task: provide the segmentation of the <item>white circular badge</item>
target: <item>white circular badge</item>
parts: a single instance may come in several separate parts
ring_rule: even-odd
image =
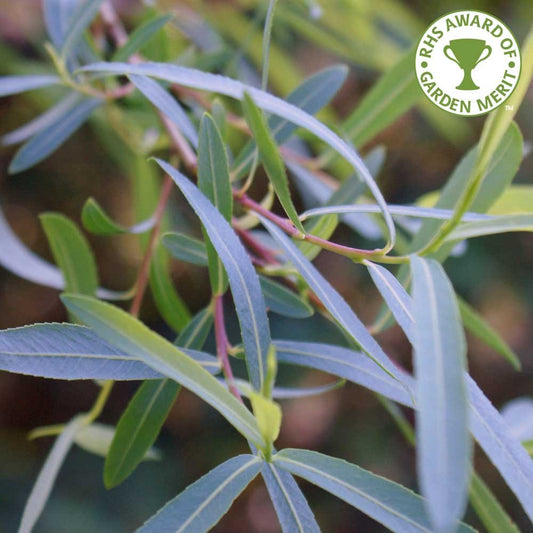
[[[420,40],[415,57],[417,78],[426,96],[440,108],[458,115],[471,116],[485,114],[504,103],[516,87],[521,69],[521,58],[517,41],[506,25],[494,16],[478,11],[466,10],[447,14],[431,24]]]

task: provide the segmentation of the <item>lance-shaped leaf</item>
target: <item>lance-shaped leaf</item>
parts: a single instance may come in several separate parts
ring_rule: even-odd
[[[303,366],[320,370],[346,379],[403,404],[413,406],[411,398],[404,386],[394,379],[364,354],[339,346],[317,343],[311,343],[281,340],[274,340],[278,363]]]
[[[433,531],[424,507],[424,501],[421,497],[404,487],[343,460],[307,450],[285,449],[275,455],[272,462],[277,466],[309,481],[345,501],[393,531],[400,531],[404,533]],[[474,531],[462,523],[456,531],[465,532]]]
[[[278,228],[273,224],[265,219],[261,218],[262,223],[273,237],[282,247],[288,258],[323,304],[335,319],[345,330],[377,364],[383,368],[393,376],[397,376],[396,367],[369,333],[364,325],[341,296],[298,249],[288,237]]]
[[[145,76],[132,75],[128,77],[136,87],[150,102],[173,122],[175,123],[183,134],[196,149],[198,146],[198,135],[194,126],[179,103],[160,84]]]
[[[406,305],[402,298],[402,293],[406,291],[401,284],[386,268],[368,261],[364,261],[365,266],[367,266],[369,272],[375,284],[390,309],[394,308],[393,314],[410,340],[414,338],[414,321],[413,312],[410,306]]]
[[[171,176],[201,220],[212,243],[220,257],[227,273],[239,320],[244,347],[247,366],[252,385],[257,390],[261,390],[266,376],[266,361],[268,349],[271,343],[268,319],[266,313],[264,300],[258,278],[249,257],[238,238],[226,220],[201,192],[184,176],[164,161],[157,160],[158,164]]]
[[[518,528],[508,515],[490,489],[485,483],[480,476],[473,472],[470,488],[470,502],[476,513],[489,533],[520,533]]]
[[[79,128],[88,118],[96,108],[102,104],[102,100],[97,98],[91,98],[83,101],[73,108],[65,109],[63,114],[56,116],[54,121],[44,129],[41,130],[25,144],[23,145],[15,155],[9,166],[9,172],[13,174],[28,169],[41,161],[47,157],[53,152]]]
[[[20,76],[6,76],[0,77],[0,97],[16,94],[30,90],[61,83],[61,80],[56,75],[22,75]]]
[[[64,38],[70,22],[72,14],[75,9],[77,4],[77,0],[43,0],[43,6],[45,25],[49,36],[56,49],[60,49],[64,41]]]
[[[129,403],[118,422],[116,432],[104,465],[104,483],[108,489],[119,484],[129,476],[143,459],[150,448],[154,443],[180,390],[180,385],[169,379],[158,381],[147,381],[141,385]],[[202,311],[192,319],[179,336],[176,345],[182,348],[201,349],[205,340],[206,325],[212,323],[212,313]]]
[[[445,240],[449,242],[454,242],[467,239],[490,235],[512,232],[533,232],[533,215],[529,214],[520,214],[516,215],[500,216],[491,219],[465,223],[457,227]]]
[[[282,158],[269,130],[264,115],[254,102],[248,93],[244,93],[243,107],[247,122],[250,127],[260,155],[265,170],[273,186],[277,196],[285,211],[296,228],[305,233],[303,226],[298,217],[298,215],[291,198],[288,180]]]
[[[61,50],[63,57],[66,57],[78,42],[89,25],[96,16],[103,0],[85,0],[84,2],[78,3],[77,8],[73,11],[67,28],[65,32]]]
[[[220,465],[191,485],[175,498],[167,503],[161,510],[138,529],[138,533],[183,533],[191,531],[203,533],[208,531],[218,522],[231,506],[233,502],[257,475],[261,469],[262,461],[256,456],[248,454],[235,457]]]
[[[423,495],[427,498],[427,507],[434,529],[440,532],[453,531],[464,512],[467,501],[471,462],[472,446],[468,431],[468,404],[464,374],[466,353],[466,345],[453,289],[440,264],[435,261],[412,256],[411,261],[413,280],[413,296],[415,325],[414,340],[414,363],[417,388],[417,401],[419,405],[416,418],[418,475]]]
[[[313,312],[313,308],[306,302],[293,292],[282,285],[273,281],[265,276],[260,276],[259,279],[267,307],[272,311],[284,316],[295,318],[306,318],[312,316]]]
[[[134,380],[163,378],[163,375],[131,355],[110,345],[95,334],[91,329],[71,324],[40,324],[4,330],[0,330],[0,370],[54,379],[77,380],[87,379],[98,380]],[[208,371],[217,374],[220,370],[220,364],[216,357],[196,350],[182,349],[184,353],[199,363]]]
[[[22,278],[38,284],[58,289],[63,289],[65,285],[64,277],[60,269],[44,260],[34,253],[24,245],[13,231],[5,218],[0,208],[0,241],[2,244],[2,248],[0,252],[0,265],[14,274]],[[98,288],[97,294],[100,298],[118,300],[128,296],[126,293],[117,292],[102,288]]]
[[[212,203],[220,212],[226,221],[230,222],[233,212],[233,199],[226,151],[216,124],[210,115],[204,114],[201,124],[198,160],[198,188]],[[205,239],[210,279],[214,295],[220,295],[226,291],[228,281],[223,265],[204,228],[202,228]]]
[[[336,65],[322,70],[306,79],[303,83],[287,96],[286,101],[300,108],[310,114],[315,114],[323,107],[328,104],[345,81],[348,71],[347,67],[340,65]],[[273,115],[268,120],[268,126],[276,143],[280,146],[288,140],[297,127],[282,117]],[[240,178],[248,171],[253,160],[255,145],[250,140],[236,159],[234,165],[237,174]]]
[[[75,223],[63,215],[56,213],[45,213],[40,216],[41,221],[56,262],[64,274],[66,291],[80,294],[95,295],[98,285],[98,278],[94,256],[87,241]]]
[[[312,511],[308,503],[293,477],[289,472],[281,469],[274,463],[264,462],[261,471],[271,499],[276,511],[283,533],[320,533],[320,529],[316,521]]]
[[[283,100],[265,92],[235,80],[221,76],[179,66],[155,63],[134,65],[122,63],[96,63],[82,68],[81,70],[114,74],[136,74],[145,75],[199,89],[212,91],[241,100],[247,91],[256,105],[264,111],[278,115],[298,126],[305,128],[333,148],[348,161],[368,187],[382,211],[389,235],[388,243],[385,249],[390,249],[395,239],[395,228],[383,196],[365,164],[361,158],[353,148],[323,124],[312,116],[293,105]]]
[[[172,256],[183,261],[200,266],[208,266],[208,261],[205,243],[200,240],[185,234],[174,232],[167,232],[162,236],[161,241],[162,243]]]
[[[144,233],[151,230],[155,223],[155,216],[144,221],[129,227],[126,227],[113,221],[102,208],[95,199],[89,198],[84,205],[82,212],[82,222],[85,228],[92,233],[98,235],[111,235],[127,233],[135,234]]]
[[[25,506],[21,522],[18,531],[20,533],[30,533],[35,525],[48,499],[60,469],[73,443],[77,431],[83,427],[83,416],[78,416],[70,421],[55,442],[40,472]]]
[[[24,125],[12,131],[1,138],[1,144],[7,146],[24,141],[32,137],[42,130],[48,127],[56,121],[58,117],[62,117],[69,113],[82,99],[78,92],[72,91],[69,95],[61,99],[58,103],[36,118]]]
[[[210,374],[178,348],[158,335],[127,313],[113,306],[88,297],[65,294],[61,297],[67,308],[86,324],[91,326],[99,336],[115,347],[140,359],[155,370],[173,379],[199,396],[217,410],[243,435],[259,447],[263,446],[264,442],[258,430],[256,421],[250,412]]]
[[[479,313],[463,300],[458,297],[459,309],[461,314],[461,318],[466,329],[473,335],[479,338],[488,346],[492,348],[501,355],[518,371],[521,367],[521,363],[519,358],[503,338],[489,324],[485,322],[483,318]]]
[[[112,61],[126,61],[154,36],[160,29],[164,27],[167,22],[172,19],[172,15],[163,15],[152,18],[135,29],[130,35],[127,42],[113,54]]]

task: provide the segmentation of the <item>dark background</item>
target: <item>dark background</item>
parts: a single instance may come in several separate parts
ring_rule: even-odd
[[[179,396],[157,444],[164,453],[162,462],[142,464],[133,476],[119,487],[107,492],[102,483],[103,460],[75,447],[70,453],[36,532],[130,532],[190,483],[228,457],[247,450],[243,439],[215,412],[186,390]],[[527,233],[473,240],[464,257],[447,260],[446,267],[459,293],[469,300],[520,355],[524,371],[519,374],[490,349],[469,336],[469,364],[471,373],[497,407],[515,397],[532,393],[533,354],[531,348],[533,278],[530,274],[533,263],[533,241]],[[7,176],[7,167],[15,149],[0,151],[0,201],[11,226],[27,245],[48,260],[52,260],[37,214],[48,210],[61,211],[79,222],[81,207],[88,196],[95,196],[119,221],[131,222],[129,180],[108,155],[91,125],[84,127],[49,159],[21,175]],[[283,402],[284,420],[278,447],[306,447],[343,458],[416,489],[414,455],[372,393],[350,383],[342,389],[319,397]],[[61,423],[91,406],[98,389],[93,383],[49,381],[5,373],[0,375],[0,531],[15,531],[28,494],[49,449],[51,438],[27,441],[27,432],[37,426]],[[411,202],[424,193],[439,188],[467,149],[477,140],[484,118],[466,119],[470,131],[458,131],[447,138],[430,125],[419,110],[414,108],[365,147],[363,153],[379,143],[387,148],[387,159],[378,181],[388,201],[395,203]],[[0,2],[0,74],[18,73],[44,58],[42,46],[45,39],[40,3],[32,0],[5,1]],[[302,73],[311,73],[331,63],[342,61],[349,65],[351,75],[332,106],[341,118],[348,115],[379,75],[379,70],[323,49],[289,28],[273,32]],[[0,269],[0,328],[68,319],[55,291],[26,281]],[[475,8],[489,12],[505,21],[521,42],[532,20],[531,1],[427,2],[402,2],[422,30],[434,19],[454,9]],[[323,251],[316,264],[338,288],[365,323],[371,323],[382,303],[362,267]],[[133,283],[141,257],[133,235],[106,238],[89,236],[98,260],[102,286],[124,290]],[[279,529],[263,483],[258,478],[214,530],[231,532],[252,531],[273,532]],[[303,488],[325,532],[382,531],[382,527],[333,497],[305,483]],[[0,133],[6,133],[39,114],[55,95],[45,90],[0,100]],[[206,271],[177,261],[173,263],[173,277],[178,289],[194,312],[206,305],[210,294]],[[335,341],[326,323],[318,317],[298,322],[271,315],[273,336]],[[519,505],[487,459],[477,449],[475,466],[518,522],[525,524]],[[223,33],[229,29],[212,15],[219,9],[233,9],[248,20],[254,2],[191,2]],[[388,355],[408,365],[411,346],[396,326],[377,337]],[[136,383],[117,383],[101,420],[115,424],[135,389]],[[526,141],[533,136],[533,93],[530,89],[516,118]],[[284,374],[284,380],[301,386],[322,383],[328,379],[311,372],[298,371]],[[117,2],[125,22],[133,26],[142,11],[136,2]],[[166,331],[158,319],[152,303],[147,297],[142,316],[155,330]],[[531,183],[532,157],[525,158],[514,183]],[[197,222],[177,196],[173,204],[193,232]],[[341,242],[356,242],[341,226],[333,238]],[[341,2],[322,1],[323,9],[340,9]],[[187,2],[163,2],[166,8],[183,7]],[[272,91],[287,92],[273,83]]]

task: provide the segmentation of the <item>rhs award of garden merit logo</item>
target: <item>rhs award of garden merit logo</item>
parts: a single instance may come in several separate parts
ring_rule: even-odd
[[[521,58],[517,41],[506,25],[494,16],[478,11],[467,10],[447,14],[432,23],[421,38],[416,51],[416,75],[422,89],[427,97],[440,108],[458,115],[473,116],[487,113],[504,103],[514,90],[519,78],[521,67]]]

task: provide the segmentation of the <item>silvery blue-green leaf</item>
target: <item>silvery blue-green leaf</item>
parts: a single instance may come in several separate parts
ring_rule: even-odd
[[[262,223],[286,253],[287,257],[330,313],[345,330],[362,348],[374,362],[391,374],[391,376],[397,376],[397,368],[374,339],[368,332],[366,328],[346,302],[341,296],[296,247],[290,239],[278,228],[273,224],[265,219],[261,218]]]
[[[533,462],[519,440],[515,438],[512,431],[506,422],[479,388],[472,378],[468,376],[467,380],[470,405],[470,427],[472,433],[486,454],[500,473],[514,493],[531,521],[533,521]]]
[[[289,364],[317,369],[346,379],[387,397],[393,400],[412,407],[412,401],[404,386],[394,379],[371,360],[363,353],[342,347],[328,344],[299,342],[282,340],[275,340],[274,344],[276,348],[277,359],[280,364]]]
[[[365,183],[381,208],[389,234],[388,245],[384,248],[389,250],[395,239],[395,228],[384,198],[362,159],[352,147],[319,121],[312,116],[293,105],[268,93],[246,85],[238,81],[222,76],[174,65],[156,63],[133,65],[122,63],[97,63],[82,68],[85,71],[115,74],[137,74],[150,76],[198,89],[212,91],[238,99],[242,99],[245,92],[249,93],[258,107],[267,112],[275,114],[296,125],[305,128],[330,146],[347,160]]]
[[[1,139],[1,144],[7,146],[19,143],[28,139],[36,134],[40,131],[48,127],[56,121],[58,117],[65,116],[81,99],[80,95],[76,92],[72,92],[61,100],[54,106],[33,120],[5,135]]]
[[[262,462],[257,456],[247,454],[235,457],[220,465],[202,477],[175,498],[167,503],[161,510],[136,531],[140,533],[184,533],[188,532],[203,533],[208,531],[218,522],[231,506],[233,502],[257,475],[261,469]]]
[[[59,116],[47,127],[40,131],[25,144],[23,145],[15,155],[9,167],[9,172],[12,174],[20,172],[33,166],[47,157],[53,152],[79,128],[88,118],[96,108],[102,104],[102,100],[97,98],[91,98],[85,100],[73,108],[66,110],[64,114]]]
[[[514,437],[521,442],[533,440],[533,398],[529,397],[520,397],[507,402],[500,410],[502,417],[508,425]]]
[[[271,399],[282,400],[297,399],[321,395],[325,393],[333,391],[343,386],[346,380],[338,380],[329,384],[320,386],[310,387],[290,387],[276,386],[272,388]],[[254,394],[256,394],[253,389],[247,381],[235,377],[234,383],[242,396],[249,398]],[[224,379],[220,379],[220,382],[228,386]]]
[[[377,264],[365,260],[364,263],[368,270],[375,284],[389,308],[394,309],[393,314],[396,319],[410,340],[414,340],[414,319],[412,306],[407,305],[403,298],[405,290],[401,284],[391,272],[385,268]]]
[[[327,105],[345,81],[348,71],[345,66],[337,65],[322,70],[308,78],[286,98],[288,102],[311,114],[315,114],[323,107]],[[282,117],[273,115],[269,118],[268,125],[277,144],[281,145],[287,141],[297,127]],[[254,144],[251,140],[244,148],[235,161],[234,166],[239,176],[241,176],[248,171],[252,161],[254,152]]]
[[[403,216],[434,219],[441,220],[448,220],[453,214],[453,210],[412,206],[394,205],[390,204],[388,207],[392,216]],[[380,213],[380,208],[376,205],[358,204],[360,205],[336,205],[314,208],[306,211],[300,215],[300,220],[306,220],[313,217],[329,214],[358,213]],[[484,223],[495,222],[501,217],[475,213],[464,213],[462,220],[468,222]]]
[[[0,77],[0,97],[16,94],[30,90],[61,83],[60,78],[54,75],[21,75],[19,76],[6,76]]]
[[[161,373],[154,370],[138,359],[129,354],[110,345],[95,334],[91,329],[77,325],[49,323],[4,330],[0,330],[0,370],[54,379],[77,380],[83,379],[102,380],[126,380],[159,379],[163,377]],[[182,351],[202,365],[207,371],[217,374],[220,370],[220,364],[214,356],[194,350],[182,349]]]
[[[160,160],[156,160],[161,167],[170,175],[200,218],[211,241],[218,253],[223,263],[227,273],[239,320],[249,375],[252,384],[256,390],[261,390],[266,374],[266,362],[267,352],[271,342],[268,319],[266,313],[264,300],[257,275],[248,255],[231,227],[225,219],[193,183],[166,162]]]
[[[273,461],[275,465],[316,485],[343,500],[393,531],[404,533],[416,533],[433,531],[425,510],[423,498],[403,486],[340,459],[330,457],[314,451],[294,449],[285,449],[274,456]],[[469,526],[462,524],[458,527],[457,532],[474,532]]]
[[[78,3],[78,0],[43,0],[43,6],[44,16],[46,28],[52,42],[56,49],[60,49],[62,45],[73,13]]]
[[[111,443],[115,434],[115,427],[97,422],[93,422],[88,426],[84,427],[75,434],[74,442],[81,448],[88,452],[105,458],[108,454]],[[142,458],[143,461],[152,460],[159,460],[161,456],[160,452],[154,448],[149,448]]]
[[[200,266],[207,266],[208,262],[206,247],[204,243],[200,240],[185,234],[174,232],[167,232],[162,236],[161,241],[162,243],[172,256],[183,261]]]
[[[82,212],[82,222],[85,228],[92,233],[98,235],[111,235],[128,233],[133,234],[137,234],[144,233],[152,229],[155,223],[155,216],[151,218],[128,227],[124,226],[113,221],[100,206],[95,199],[89,198],[84,205]]]
[[[176,381],[196,394],[222,414],[242,435],[260,448],[265,445],[260,433],[255,419],[248,409],[228,391],[210,374],[181,350],[151,330],[128,313],[116,307],[89,297],[68,294],[64,294],[60,297],[68,310],[74,314],[83,322],[92,327],[99,336],[115,347],[140,359],[155,370]]]
[[[24,245],[10,227],[0,208],[0,241],[2,245],[0,252],[0,266],[20,277],[29,281],[42,285],[61,290],[65,288],[65,283],[63,275],[60,269],[44,260],[29,249]],[[107,289],[100,288],[96,291],[98,297],[111,300],[118,300],[125,298],[125,293],[111,291]]]
[[[316,521],[312,511],[308,503],[293,477],[288,472],[277,467],[275,463],[264,462],[261,471],[271,499],[276,511],[283,533],[320,533],[320,529]]]
[[[449,242],[454,242],[462,240],[484,236],[512,232],[533,232],[533,215],[529,214],[519,214],[517,215],[506,215],[490,218],[492,219],[465,223],[458,226],[445,240]]]
[[[56,440],[39,474],[28,499],[26,503],[18,533],[30,533],[35,525],[48,499],[60,469],[73,443],[76,433],[80,430],[83,425],[83,416],[77,416],[68,423],[62,433]]]
[[[472,445],[468,430],[468,403],[465,380],[466,345],[457,303],[453,289],[441,265],[434,260],[411,256],[413,283],[413,307],[415,323],[414,342],[414,364],[417,387],[416,395],[419,408],[416,415],[418,476],[422,494],[427,498],[427,508],[434,529],[439,532],[452,532],[466,509],[471,466]]]
[[[160,84],[145,76],[132,75],[128,78],[144,96],[158,109],[172,121],[195,148],[198,148],[198,135],[196,129],[177,100],[168,93]]]
[[[465,373],[469,402],[469,419],[470,431],[486,454],[499,471],[502,476],[513,491],[532,520],[533,519],[533,463],[524,448],[514,436],[500,414],[497,411],[469,375]],[[398,293],[407,309],[413,309],[413,301],[406,291]],[[387,397],[411,407],[413,406],[411,401],[407,402],[401,397],[394,398],[385,390],[381,393]],[[410,376],[404,374],[402,378],[404,382],[413,387]],[[353,379],[342,374],[337,374],[348,379]],[[282,352],[278,347],[278,359]],[[412,343],[416,342],[413,337]]]
[[[112,55],[112,61],[126,61],[135,53],[162,28],[163,28],[168,21],[172,19],[173,15],[165,15],[152,18],[136,28],[129,36],[128,41]]]
[[[180,391],[180,385],[171,379],[145,381],[138,389],[121,416],[104,465],[104,482],[107,488],[115,487],[131,475],[153,445]],[[176,345],[182,348],[194,348],[201,349],[204,343],[206,335],[206,326],[212,324],[212,313],[209,307],[194,317],[184,329],[176,341]]]
[[[266,306],[272,311],[281,315],[293,318],[306,318],[312,316],[314,309],[296,294],[280,284],[275,282],[264,276],[259,276],[259,279],[265,300]]]
[[[83,2],[79,2],[76,8],[72,13],[68,26],[65,32],[63,42],[61,46],[61,53],[65,58],[78,42],[89,25],[96,16],[103,0],[84,0]]]
[[[61,268],[65,281],[65,290],[74,293],[90,295],[95,295],[98,285],[98,278],[96,262],[88,241],[73,221],[60,213],[44,213],[39,216],[57,266]]]

